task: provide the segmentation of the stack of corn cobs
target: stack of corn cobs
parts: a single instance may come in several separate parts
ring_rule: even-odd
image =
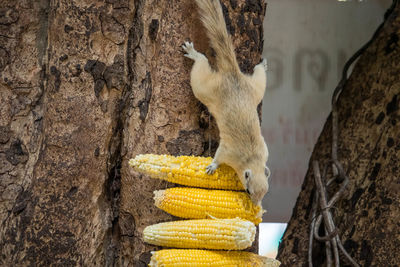
[[[255,238],[256,226],[262,221],[261,217],[263,212],[262,208],[253,204],[247,193],[243,192],[243,188],[234,170],[228,166],[222,164],[212,176],[205,173],[206,167],[211,163],[212,159],[203,157],[185,156],[176,157],[167,155],[160,155],[146,154],[137,156],[128,162],[137,171],[148,175],[152,177],[191,187],[177,187],[154,191],[155,206],[175,216],[189,220],[174,221],[156,224],[146,227],[143,234],[144,241],[150,244],[167,247],[178,248],[176,249],[165,249],[153,252],[149,266],[153,267],[186,266],[268,266],[274,267],[281,265],[278,261],[249,252],[241,251],[251,246]]]

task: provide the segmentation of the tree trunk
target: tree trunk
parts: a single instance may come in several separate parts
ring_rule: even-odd
[[[211,54],[205,32],[201,24],[193,1],[141,1],[137,6],[134,22],[137,26],[132,33],[134,37],[128,50],[133,52],[128,59],[133,63],[129,66],[133,75],[130,80],[132,91],[130,107],[124,125],[123,142],[122,181],[121,204],[119,222],[121,233],[121,245],[120,263],[125,266],[133,262],[147,263],[154,246],[145,245],[140,237],[145,226],[159,222],[171,220],[173,217],[154,207],[153,191],[170,186],[166,183],[133,173],[127,163],[129,159],[140,153],[150,153],[180,155],[213,155],[218,143],[218,133],[214,120],[210,121],[206,108],[195,99],[189,85],[189,76],[192,62],[182,56],[180,45],[187,39],[192,40],[197,48],[210,56]],[[233,37],[239,61],[243,70],[248,72],[259,62],[262,49],[262,24],[265,8],[263,1],[256,1],[251,4],[241,1],[222,1],[228,28]]]
[[[339,121],[339,159],[350,179],[345,196],[334,206],[334,220],[344,247],[361,266],[397,266],[400,261],[400,233],[399,229],[400,213],[400,182],[399,178],[400,154],[400,114],[399,110],[400,92],[400,48],[399,44],[400,28],[399,4],[371,44],[358,61],[338,101]],[[279,249],[278,259],[282,262],[282,266],[308,266],[307,258],[312,199],[315,190],[313,173],[311,163],[317,159],[322,167],[326,165],[331,157],[331,117],[329,117],[314,149],[303,185],[291,218]],[[313,253],[313,266],[326,266],[324,244],[314,240]],[[348,264],[345,259],[341,262]]]
[[[128,159],[140,153],[164,153],[176,155],[213,155],[218,143],[218,132],[214,120],[210,119],[205,107],[194,98],[189,83],[189,73],[192,63],[182,55],[180,45],[189,37],[198,50],[212,54],[193,1],[112,0],[100,1],[22,1],[0,0],[0,246],[2,266],[60,265],[99,266],[143,266],[148,263],[151,246],[144,245],[140,234],[146,225],[172,219],[153,205],[152,191],[171,185],[132,172],[127,164]],[[232,35],[242,70],[249,72],[259,61],[263,45],[262,24],[265,11],[264,1],[222,1],[228,29]]]

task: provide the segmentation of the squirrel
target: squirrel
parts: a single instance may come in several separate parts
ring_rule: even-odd
[[[216,70],[212,69],[206,57],[194,49],[193,43],[187,41],[181,46],[186,53],[184,56],[194,60],[190,76],[190,83],[195,97],[205,105],[216,120],[220,135],[220,143],[211,164],[206,169],[207,174],[213,174],[222,162],[232,167],[238,175],[243,186],[249,194],[252,201],[255,205],[261,206],[261,202],[268,189],[269,169],[265,166],[269,155],[267,146],[262,135],[257,110],[257,106],[263,98],[266,86],[266,78],[267,63],[265,59],[254,67],[253,75],[248,75],[241,72],[235,55],[233,44],[228,33],[219,0],[195,0],[199,9],[202,22],[206,30],[210,43],[216,54]]]

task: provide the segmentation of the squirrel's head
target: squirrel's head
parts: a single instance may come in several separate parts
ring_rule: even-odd
[[[270,170],[266,167],[264,168],[245,169],[243,174],[245,179],[246,185],[246,191],[248,192],[253,203],[260,206],[263,198],[268,191],[269,186],[268,185],[268,178],[270,174]]]

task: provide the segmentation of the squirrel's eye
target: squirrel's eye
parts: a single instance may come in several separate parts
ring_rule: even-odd
[[[249,189],[246,189],[246,191],[249,195],[250,193]]]

